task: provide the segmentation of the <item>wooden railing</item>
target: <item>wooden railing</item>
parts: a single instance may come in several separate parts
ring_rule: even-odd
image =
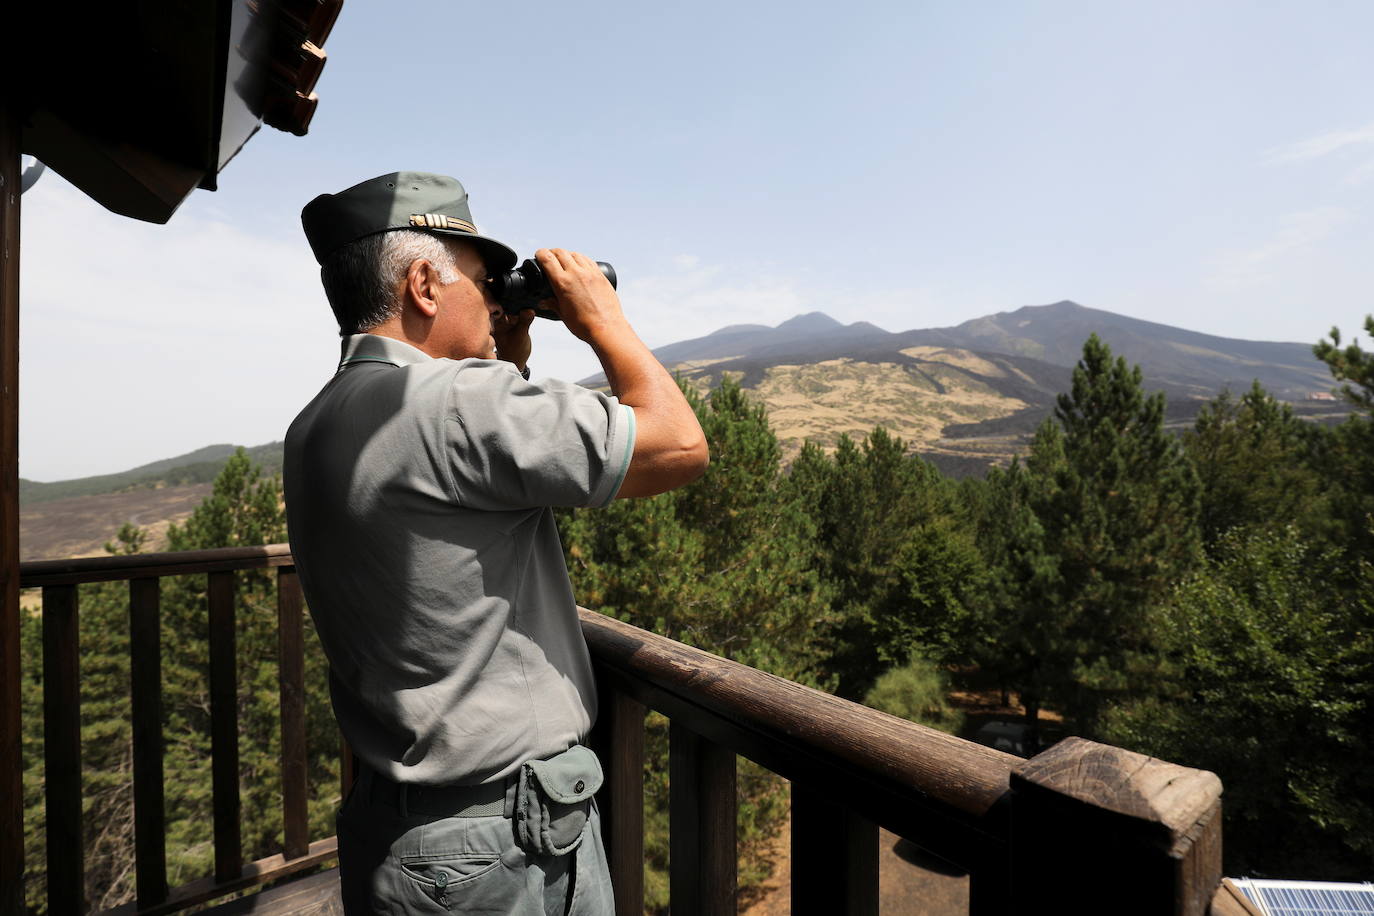
[[[127,580],[129,584],[131,706],[136,902],[111,913],[165,914],[281,878],[328,861],[338,855],[335,838],[308,838],[305,727],[303,600],[288,545],[21,563],[21,588],[42,588],[47,879],[49,914],[85,914],[80,731],[80,661],[78,653],[79,584]],[[163,757],[160,590],[162,576],[207,575],[214,873],[175,889],[167,886]],[[235,625],[235,577],[239,571],[268,568],[277,570],[278,649],[281,737],[283,853],[252,862],[243,862],[240,821]],[[352,781],[348,766],[343,767],[345,786]]]
[[[971,913],[1025,912],[1207,913],[1221,882],[1220,782],[1212,775],[1073,737],[1027,761],[790,682],[583,609],[580,616],[601,689],[601,714],[592,739],[607,768],[607,784],[600,798],[619,916],[643,914],[644,715],[653,708],[670,718],[670,895],[675,913],[706,916],[735,913],[735,754],[743,755],[792,781],[792,912],[798,914],[877,914],[879,826],[967,872]],[[49,913],[83,913],[77,585],[87,582],[129,580],[130,595],[137,902],[117,909],[118,913],[168,913],[328,862],[336,853],[336,839],[307,837],[301,593],[287,544],[269,547],[26,563],[21,568],[22,586],[43,588]],[[163,829],[159,577],[208,574],[215,873],[180,888],[167,888]],[[242,860],[239,826],[233,579],[238,570],[277,568],[281,700],[284,851],[247,865]]]

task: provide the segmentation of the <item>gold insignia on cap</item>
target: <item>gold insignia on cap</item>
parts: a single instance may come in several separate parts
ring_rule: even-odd
[[[477,234],[477,228],[471,223],[461,219],[443,214],[428,213],[430,214],[412,214],[410,218],[410,225],[422,228],[455,230],[473,234]]]

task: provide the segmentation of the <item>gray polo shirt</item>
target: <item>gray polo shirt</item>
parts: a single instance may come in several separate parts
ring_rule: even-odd
[[[636,436],[633,410],[607,395],[555,380],[530,383],[504,361],[434,359],[403,342],[367,334],[345,338],[339,371],[293,422],[286,436],[284,482],[290,540],[311,614],[330,663],[333,706],[345,739],[369,766],[397,781],[423,784],[480,783],[504,777],[525,760],[554,754],[585,738],[596,711],[595,684],[550,506],[603,506],[615,497],[628,467]]]

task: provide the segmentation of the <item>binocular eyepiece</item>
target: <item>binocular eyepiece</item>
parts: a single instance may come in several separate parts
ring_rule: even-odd
[[[517,267],[508,271],[493,274],[489,280],[493,295],[506,313],[514,315],[525,309],[535,309],[537,316],[553,320],[561,320],[557,314],[549,310],[538,308],[538,302],[554,297],[547,278],[535,260],[527,259]],[[617,276],[611,264],[604,262],[595,262],[614,289],[617,284]]]

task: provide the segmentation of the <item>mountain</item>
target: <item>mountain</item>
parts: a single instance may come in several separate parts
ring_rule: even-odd
[[[1155,386],[1208,398],[1224,387],[1243,391],[1256,379],[1275,397],[1299,401],[1313,391],[1327,391],[1333,386],[1327,367],[1314,357],[1311,344],[1251,341],[1203,334],[1062,301],[1048,306],[1029,306],[1010,312],[974,319],[954,327],[906,332],[898,336],[903,344],[951,346],[973,350],[1019,355],[1066,367],[1075,366],[1086,338],[1094,332],[1112,347],[1113,353],[1141,366],[1145,375]]]
[[[117,473],[46,483],[20,479],[20,547],[22,559],[50,559],[77,556],[104,555],[103,545],[113,537],[126,521],[144,528],[149,536],[146,550],[163,549],[169,524],[183,522],[211,491],[211,484],[238,446],[219,444]],[[281,471],[283,443],[274,442],[245,449],[250,458],[270,474]]]
[[[52,482],[40,482],[20,478],[20,502],[24,505],[75,497],[114,493],[139,489],[152,489],[170,486],[212,482],[238,446],[218,443],[182,455],[149,463],[123,472]],[[267,473],[279,472],[282,465],[282,442],[274,442],[245,449],[250,458],[262,466]]]
[[[1333,387],[1329,372],[1306,344],[1258,342],[1207,335],[1062,301],[979,318],[953,327],[890,332],[864,321],[845,325],[818,311],[798,316],[776,326],[738,325],[654,350],[660,361],[704,390],[729,373],[765,404],[788,458],[808,439],[830,447],[843,432],[859,438],[881,423],[951,474],[978,473],[1022,450],[1033,429],[1052,411],[1057,394],[1067,390],[1084,341],[1095,332],[1120,356],[1141,366],[1147,389],[1166,393],[1169,421],[1178,428],[1191,423],[1199,407],[1225,387],[1242,392],[1256,379],[1275,396],[1298,403],[1299,412],[1329,416],[1343,408],[1306,401],[1309,394]],[[592,376],[582,384],[604,386],[604,376]]]
[[[958,476],[980,473],[1024,450],[1030,434],[1052,412],[1057,394],[1067,390],[1084,340],[1095,331],[1119,355],[1142,367],[1147,388],[1166,392],[1169,423],[1178,430],[1191,424],[1199,407],[1224,387],[1240,392],[1256,379],[1275,396],[1291,401],[1299,414],[1328,421],[1349,410],[1344,405],[1309,401],[1307,395],[1334,387],[1328,372],[1306,344],[1258,342],[1207,335],[1065,302],[985,316],[953,327],[890,332],[864,321],[845,325],[818,311],[800,315],[778,325],[740,324],[654,350],[656,357],[704,391],[729,373],[765,405],[788,459],[808,440],[832,447],[842,433],[859,439],[881,424],[946,472]],[[28,557],[97,553],[125,519],[149,527],[156,543],[167,523],[185,518],[203,496],[235,447],[222,443],[115,474],[48,483],[20,480],[23,556]],[[278,441],[247,450],[270,474],[281,469],[282,445]],[[604,386],[604,377],[595,376],[582,384]]]

